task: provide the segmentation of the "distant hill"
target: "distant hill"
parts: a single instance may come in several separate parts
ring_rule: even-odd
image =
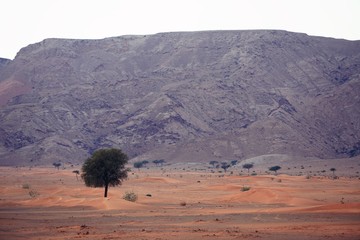
[[[47,164],[57,161],[79,163],[89,156],[96,148],[117,147],[123,149],[130,157],[140,159],[164,159],[168,161],[198,161],[242,159],[268,154],[283,154],[293,156],[325,158],[351,157],[360,154],[360,42],[309,36],[305,34],[282,31],[256,30],[252,31],[224,31],[164,33],[142,36],[125,36],[93,40],[48,39],[21,49],[13,61],[0,60],[0,165],[24,165]]]

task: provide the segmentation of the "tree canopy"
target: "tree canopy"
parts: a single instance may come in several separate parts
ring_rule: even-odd
[[[136,161],[133,165],[135,169],[136,168],[140,170],[140,168],[142,168],[144,164],[143,162],[139,161],[137,163]]]
[[[243,168],[248,170],[248,174],[249,172],[249,171],[252,167],[253,169],[254,164],[252,163],[247,163],[242,165]]]
[[[222,162],[221,164],[221,168],[224,169],[225,173],[230,166],[231,168],[231,165],[226,162]]]
[[[274,171],[275,173],[276,174],[279,169],[280,171],[281,167],[279,166],[273,166],[269,168],[270,171]]]
[[[217,163],[218,165],[218,161],[213,160],[208,163],[213,166],[214,168]]]
[[[86,186],[91,187],[105,187],[104,197],[107,197],[107,194],[109,185],[112,186],[120,185],[123,179],[127,179],[127,169],[125,169],[125,164],[126,166],[128,160],[128,156],[119,149],[112,148],[110,149],[101,149],[94,152],[91,157],[86,160],[82,167],[82,172],[81,176],[84,181]]]

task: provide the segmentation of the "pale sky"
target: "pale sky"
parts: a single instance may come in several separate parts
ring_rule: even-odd
[[[150,34],[161,32],[213,30],[278,29],[306,33],[310,35],[349,39],[350,40],[360,40],[360,0],[0,0],[0,32],[0,57],[13,59],[20,48],[47,38],[62,38],[95,39],[125,35]]]

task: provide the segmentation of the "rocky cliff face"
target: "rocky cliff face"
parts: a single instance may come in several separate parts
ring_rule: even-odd
[[[163,158],[169,161],[199,161],[241,159],[266,154],[281,154],[327,158],[359,155],[360,142],[360,41],[349,41],[307,36],[303,34],[280,31],[215,31],[213,32],[167,33],[145,36],[126,36],[95,40],[80,40],[48,39],[21,49],[14,60],[0,68],[0,164],[44,164],[59,161],[81,162],[95,149],[111,146],[121,148],[131,156],[141,159]]]

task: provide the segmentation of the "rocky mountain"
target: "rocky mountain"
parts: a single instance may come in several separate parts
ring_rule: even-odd
[[[10,59],[0,58],[0,69],[5,66],[12,61]]]
[[[20,50],[15,59],[10,62],[1,61],[0,76],[0,165],[46,164],[58,161],[80,163],[96,149],[106,147],[117,147],[123,149],[130,157],[138,159],[165,159],[169,161],[198,161],[242,159],[268,154],[283,154],[293,156],[325,158],[351,157],[360,154],[360,42],[309,36],[305,34],[282,31],[258,30],[254,31],[220,31],[164,33],[142,36],[125,36],[94,40],[49,39],[28,46]]]

